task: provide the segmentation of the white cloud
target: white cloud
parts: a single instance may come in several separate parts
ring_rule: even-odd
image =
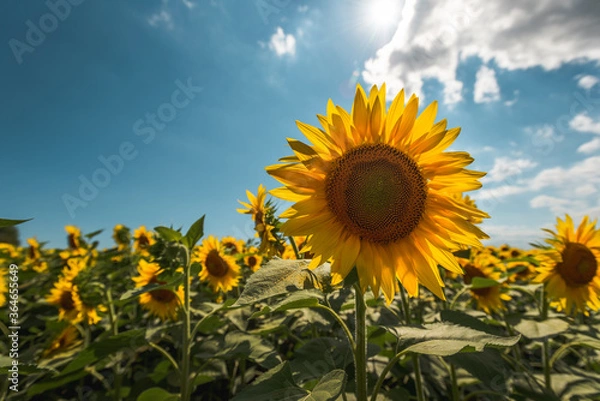
[[[473,198],[477,200],[498,200],[502,198],[507,196],[526,192],[529,189],[525,186],[515,185],[504,185],[489,189],[483,189],[473,194]]]
[[[537,166],[537,163],[527,159],[514,159],[506,157],[497,157],[492,168],[482,180],[482,182],[498,182],[503,181],[510,177],[522,174],[524,170],[528,170]]]
[[[307,12],[309,7],[306,5],[302,5],[298,7],[298,12],[302,13],[306,13]]]
[[[578,86],[579,86],[587,90],[591,89],[594,86],[600,82],[600,81],[597,77],[589,75],[583,75],[578,78]]]
[[[150,25],[154,27],[158,27],[162,25],[166,27],[167,29],[172,30],[174,26],[171,14],[167,10],[163,10],[150,16],[147,21]]]
[[[520,225],[502,225],[488,224],[484,223],[481,229],[490,236],[490,241],[498,245],[503,244],[509,244],[513,246],[525,246],[529,243],[537,240],[543,238],[544,234],[540,228],[534,228],[530,226]],[[551,226],[549,224],[544,226]]]
[[[569,123],[570,128],[576,131],[596,134],[600,135],[600,121],[594,121],[585,111],[575,116]]]
[[[590,195],[597,192],[597,190],[594,185],[590,184],[584,184],[580,186],[578,186],[575,190],[575,194],[579,196],[585,196]]]
[[[562,189],[566,193],[570,192],[570,188],[575,184],[585,183],[592,184],[600,184],[600,156],[592,156],[572,165],[570,168],[556,167],[543,170],[536,175],[529,183],[533,190],[537,190],[549,187]]]
[[[475,103],[486,103],[496,101],[500,99],[500,88],[496,79],[496,75],[494,70],[484,65],[482,65],[476,74],[476,80],[474,88],[474,99]]]
[[[513,99],[507,100],[503,103],[508,107],[510,107],[514,105],[518,100],[520,91],[518,90],[514,90],[513,93]]]
[[[590,141],[583,144],[578,147],[577,152],[586,154],[590,154],[596,152],[594,151],[600,150],[600,138],[595,138]]]
[[[435,79],[444,85],[444,102],[450,104],[462,100],[463,83],[457,79],[457,68],[460,62],[470,56],[479,57],[485,63],[492,61],[497,68],[511,70],[541,67],[546,70],[556,69],[565,63],[584,60],[600,60],[600,25],[598,21],[600,3],[587,0],[575,0],[567,2],[528,0],[513,2],[494,0],[485,2],[475,1],[406,0],[402,13],[402,18],[392,39],[377,51],[375,56],[366,61],[362,75],[368,84],[380,84],[385,81],[390,94],[396,94],[401,88],[422,95],[424,79]]]
[[[294,56],[296,51],[296,41],[295,37],[291,34],[285,34],[284,30],[280,27],[277,27],[276,31],[271,37],[269,44],[269,48],[277,54],[277,56],[282,57],[286,55]]]

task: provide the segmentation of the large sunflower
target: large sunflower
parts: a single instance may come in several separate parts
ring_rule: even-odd
[[[183,285],[180,285],[176,292],[166,288],[153,290],[140,295],[139,302],[142,306],[153,314],[159,317],[163,320],[171,319],[172,320],[177,320],[177,314],[184,297]],[[136,283],[136,288],[156,283],[161,285],[167,283],[158,279],[158,277],[163,271],[157,263],[150,263],[141,259],[137,268],[139,275],[131,279]]]
[[[554,301],[553,305],[569,314],[580,311],[587,315],[586,306],[595,311],[600,310],[600,229],[596,229],[596,220],[588,221],[588,215],[583,218],[576,231],[571,217],[567,214],[564,221],[557,217],[556,232],[545,229],[552,237],[545,240],[553,248],[538,255],[540,263],[537,276],[534,281],[540,283],[545,283],[546,292],[549,298]]]
[[[240,268],[234,257],[227,255],[218,239],[211,235],[204,240],[194,256],[193,259],[201,264],[202,268],[199,274],[200,280],[208,282],[215,292],[220,291],[227,292],[237,286],[240,278]]]
[[[368,97],[358,84],[351,115],[329,100],[326,116],[318,116],[323,130],[298,121],[299,129],[313,145],[287,139],[295,155],[281,159],[284,163],[268,167],[267,171],[286,186],[270,192],[275,196],[296,203],[281,216],[288,219],[282,226],[282,231],[289,236],[311,235],[304,250],[315,254],[310,267],[315,267],[332,257],[332,284],[338,283],[356,266],[362,290],[370,286],[377,295],[382,290],[388,302],[395,296],[398,278],[411,296],[417,296],[419,283],[424,285],[439,297],[444,298],[438,264],[458,273],[463,273],[451,251],[464,245],[481,246],[479,239],[488,237],[471,221],[489,216],[476,208],[453,198],[453,194],[479,189],[482,173],[465,169],[473,160],[467,152],[443,152],[459,135],[460,128],[446,130],[446,120],[434,123],[438,103],[432,103],[417,118],[418,98],[413,95],[405,106],[403,91],[398,94],[386,113],[385,87],[373,86]]]

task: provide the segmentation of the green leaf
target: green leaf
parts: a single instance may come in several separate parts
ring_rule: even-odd
[[[314,281],[314,275],[306,268],[311,261],[305,260],[283,260],[278,258],[274,258],[250,276],[242,293],[234,305],[242,305],[253,304],[268,298],[283,294],[288,294],[293,291],[310,288],[315,288]]]
[[[308,395],[308,391],[300,387],[294,382],[288,362],[286,361],[271,369],[260,376],[250,385],[246,387],[231,400],[234,401],[255,401],[259,400],[284,401],[300,400],[304,396]]]
[[[410,346],[407,350],[413,352],[434,355],[447,356],[463,351],[473,351],[482,352],[486,346],[490,346],[507,347],[515,345],[519,340],[520,336],[503,337],[490,334],[467,327],[454,324],[444,323],[435,323],[424,325],[424,328],[408,327],[397,327],[388,329],[402,341],[416,342],[416,344]]]
[[[188,248],[188,249],[192,249],[196,244],[200,240],[204,234],[204,221],[205,217],[204,215],[192,224],[182,241]]]
[[[85,237],[89,240],[90,240],[94,237],[100,234],[105,230],[101,229],[99,230],[97,230],[91,233],[85,234]]]
[[[586,347],[598,350],[600,350],[600,340],[590,337],[581,335],[577,335],[574,340],[564,344],[556,350],[550,359],[550,366],[553,366],[554,363],[565,355],[571,348],[576,347]]]
[[[145,286],[132,289],[127,291],[120,297],[119,301],[125,301],[136,297],[144,293],[160,289],[173,289],[179,284],[183,281],[183,275],[178,275],[175,279],[167,283],[163,284],[153,283]]]
[[[176,401],[179,399],[179,395],[170,393],[163,389],[159,387],[154,387],[149,389],[148,389],[143,392],[138,396],[137,401]]]
[[[472,280],[470,289],[476,289],[487,288],[497,286],[501,283],[500,282],[489,278],[479,277],[474,277]]]
[[[310,394],[302,398],[301,401],[334,401],[340,396],[345,386],[346,380],[346,374],[343,370],[337,369],[328,373],[324,376],[322,378],[313,389]]]
[[[569,325],[566,321],[556,318],[553,318],[542,321],[528,320],[523,319],[513,327],[524,336],[530,339],[541,339],[561,334],[569,329]]]
[[[323,300],[323,294],[315,290],[303,290],[291,294],[275,305],[273,306],[266,306],[260,311],[256,312],[250,316],[250,319],[272,312],[277,312],[317,306],[322,298]]]
[[[64,386],[64,385],[82,378],[89,374],[86,370],[80,369],[80,370],[73,372],[70,374],[62,376],[62,375],[55,378],[50,378],[45,381],[36,383],[31,386],[27,391],[27,395],[31,397],[32,396],[46,392],[52,389]]]
[[[459,353],[447,357],[448,360],[457,366],[462,368],[481,381],[487,386],[504,386],[510,376],[511,368],[503,358],[500,352],[496,349],[486,348],[482,353]]]
[[[470,259],[471,251],[470,247],[466,249],[453,252],[454,256],[459,258]]]
[[[499,329],[484,322],[466,313],[460,311],[448,310],[442,310],[440,314],[442,321],[456,324],[458,325],[467,327],[490,334],[495,335],[499,335],[502,333]]]
[[[145,329],[133,329],[114,336],[110,336],[91,344],[84,350],[79,353],[76,358],[71,361],[63,370],[58,377],[62,377],[71,373],[89,366],[110,355],[123,349],[134,349],[147,343],[144,338]]]
[[[181,232],[174,230],[171,228],[166,227],[162,226],[154,227],[154,231],[158,233],[160,237],[167,241],[172,241],[176,242],[180,240],[182,236]]]
[[[281,359],[272,344],[265,340],[259,337],[244,333],[240,331],[226,333],[222,349],[214,356],[227,359],[242,358],[246,358],[266,368],[271,368],[281,363]]]
[[[2,219],[0,217],[0,228],[4,227],[8,227],[17,225],[32,220],[31,218],[29,219],[20,220]]]

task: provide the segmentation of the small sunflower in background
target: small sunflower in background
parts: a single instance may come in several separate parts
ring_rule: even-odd
[[[8,292],[7,280],[6,278],[8,271],[5,267],[0,267],[0,307],[4,306],[6,302],[6,296]]]
[[[234,257],[226,254],[218,239],[211,235],[204,240],[191,259],[201,264],[202,268],[199,274],[200,280],[204,282],[208,282],[214,292],[222,291],[227,292],[237,286],[240,278],[240,268]]]
[[[163,321],[168,319],[177,320],[179,309],[183,300],[184,294],[183,286],[180,284],[176,292],[170,289],[158,289],[147,292],[140,295],[139,300],[140,305],[154,315],[162,319]],[[157,284],[161,285],[167,283],[158,278],[163,271],[157,263],[150,263],[142,259],[139,262],[137,269],[139,276],[131,278],[135,283],[135,288],[143,287],[150,284]]]
[[[479,252],[472,249],[472,254],[470,259],[459,259],[464,270],[464,274],[463,279],[466,284],[471,284],[474,278],[478,277],[497,281],[501,279],[502,273],[502,262],[488,251]],[[499,312],[506,309],[503,301],[510,301],[511,297],[506,293],[508,289],[503,283],[490,287],[470,289],[471,294],[476,302],[477,306],[489,314],[495,312]]]
[[[587,307],[596,312],[600,307],[600,230],[596,228],[596,220],[590,221],[588,216],[584,216],[578,228],[575,229],[571,216],[566,215],[564,220],[557,218],[556,231],[543,229],[552,236],[544,241],[550,245],[551,249],[540,253],[538,257],[540,264],[537,270],[538,274],[534,281],[538,283],[544,283],[547,296],[558,310],[569,314],[573,314],[578,311],[588,315]]]
[[[255,272],[260,268],[262,264],[263,258],[258,252],[258,251],[259,250],[254,247],[250,247],[247,252],[243,259],[246,266],[250,267],[250,269],[254,272]]]
[[[98,311],[102,312],[107,311],[105,307],[101,305],[94,306],[85,304],[81,299],[77,286],[69,279],[61,276],[55,283],[50,293],[46,298],[47,302],[59,308],[59,320],[65,320],[75,324],[85,320],[89,324],[97,324],[102,318],[98,315]]]
[[[85,243],[82,238],[81,230],[78,227],[70,225],[65,226],[65,230],[67,233],[67,239],[68,249],[61,252],[59,254],[62,259],[67,259],[73,257],[82,256],[86,254]]]
[[[118,247],[118,250],[121,251],[125,250],[129,247],[131,238],[130,229],[121,224],[117,224],[113,229],[113,233],[112,237]]]
[[[134,250],[138,253],[147,254],[150,247],[156,243],[156,239],[154,238],[154,234],[150,231],[146,230],[146,226],[141,226],[135,230],[133,235],[134,241]]]
[[[480,240],[488,237],[472,221],[490,216],[475,207],[456,200],[453,195],[481,188],[479,180],[485,173],[465,169],[473,160],[467,152],[446,150],[458,136],[460,128],[446,129],[446,119],[436,123],[437,103],[433,101],[418,117],[419,101],[413,94],[406,104],[403,90],[397,95],[386,113],[386,88],[373,86],[368,96],[358,84],[351,114],[329,100],[325,115],[317,115],[323,129],[300,122],[296,124],[311,144],[288,138],[293,155],[282,159],[282,163],[267,167],[267,172],[285,186],[269,192],[286,201],[296,202],[280,216],[288,220],[280,228],[286,236],[310,236],[304,249],[315,254],[309,268],[314,268],[331,258],[332,285],[338,284],[356,267],[362,292],[370,287],[377,297],[381,288],[388,303],[395,297],[398,279],[411,297],[417,296],[420,283],[443,299],[443,282],[438,269],[438,263],[448,270],[463,273],[452,252],[464,246],[482,247]]]
[[[79,336],[79,332],[73,325],[69,325],[53,339],[49,346],[44,350],[42,354],[42,358],[49,358],[57,355],[71,350],[76,347],[82,343],[82,341],[78,341]]]
[[[244,246],[245,246],[245,242],[232,236],[226,236],[221,239],[221,244],[225,250],[231,255],[235,255],[243,252]]]
[[[453,194],[453,198],[458,201],[464,203],[469,206],[473,208],[477,208],[477,206],[474,199],[473,199],[468,195],[466,195],[462,193],[456,193],[458,194]],[[469,221],[473,224],[481,224],[484,220],[480,217],[474,216],[470,216],[470,217]]]
[[[29,246],[27,250],[27,255],[26,259],[29,261],[36,261],[41,258],[41,254],[40,245],[35,237],[34,237],[26,239]]]
[[[248,190],[246,192],[249,202],[237,201],[244,207],[236,210],[242,214],[250,214],[254,222],[254,227],[257,237],[261,238],[260,252],[270,257],[274,255],[279,251],[278,241],[273,232],[275,228],[274,224],[269,224],[268,217],[272,215],[272,209],[266,200],[267,190],[261,183],[258,188],[256,196]]]

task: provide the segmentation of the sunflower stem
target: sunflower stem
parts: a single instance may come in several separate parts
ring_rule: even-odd
[[[291,236],[288,237],[288,238],[293,249],[297,260],[299,260],[301,259],[299,250],[295,241],[293,237]]]
[[[108,306],[109,317],[112,333],[114,336],[118,335],[118,317],[115,310],[111,289],[107,287],[106,291],[106,295]],[[121,401],[121,392],[122,376],[120,370],[120,361],[122,354],[121,352],[118,352],[115,357],[115,363],[113,366],[113,372],[115,377],[114,394],[114,399],[117,401]]]
[[[452,385],[452,397],[453,401],[460,401],[460,397],[458,384],[455,365],[452,363],[450,363],[450,369]]]
[[[356,394],[357,401],[367,401],[367,367],[366,362],[367,356],[366,321],[366,306],[363,294],[359,283],[354,283],[355,297],[355,342],[356,342],[354,350],[355,372]]]
[[[182,357],[180,366],[181,368],[181,401],[189,401],[191,395],[190,382],[189,378],[190,374],[190,350],[191,346],[190,342],[191,338],[191,329],[190,284],[191,267],[190,260],[190,252],[188,248],[183,245],[184,255],[184,295],[183,316],[182,339]]]
[[[546,337],[542,343],[542,360],[544,372],[544,376],[545,388],[550,391],[552,391],[551,376],[551,371],[548,339]],[[546,289],[544,284],[541,290],[540,299],[541,311],[540,315],[542,320],[546,320],[548,316],[548,301],[546,297]]]

